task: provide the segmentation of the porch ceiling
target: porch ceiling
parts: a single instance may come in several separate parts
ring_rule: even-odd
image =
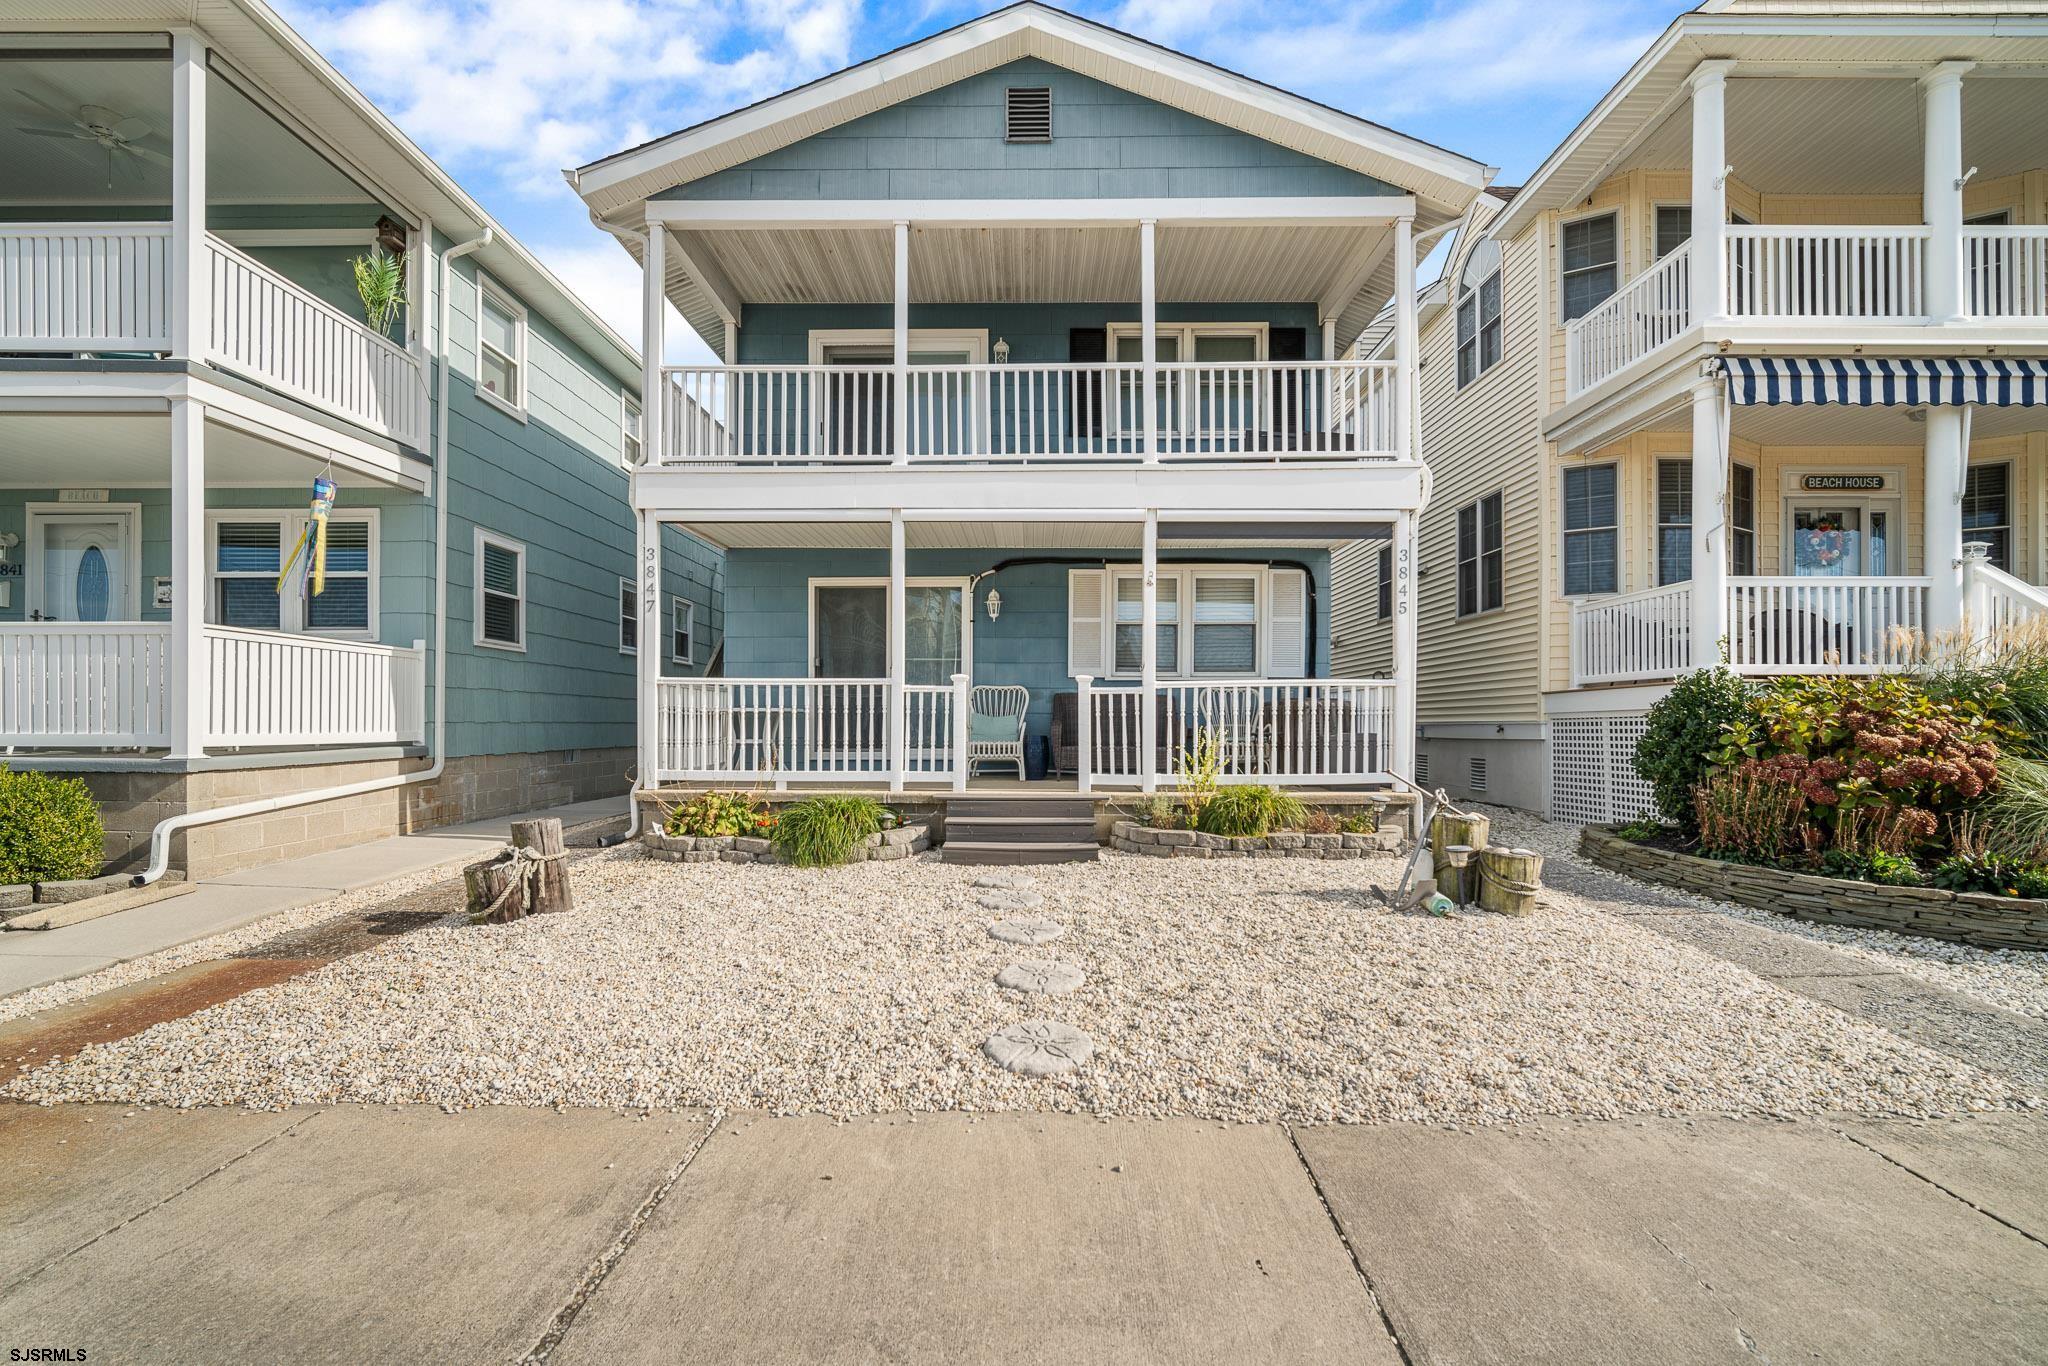
[[[1733,408],[1732,436],[1764,446],[1841,446],[1874,445],[1922,448],[1926,426],[1901,407],[1867,407],[1836,405],[1756,405]],[[1974,408],[1971,423],[1972,442],[2048,429],[2048,411],[2040,408]],[[1681,405],[1658,416],[1645,430],[1668,432],[1690,432],[1690,405]]]
[[[0,413],[0,487],[34,489],[167,487],[170,482],[170,422],[162,413]],[[205,430],[205,465],[207,486],[279,487],[304,485],[324,462],[236,428],[209,422]]]
[[[1922,180],[1920,93],[1915,81],[1902,75],[1885,78],[1730,79],[1726,104],[1728,158],[1736,179],[1766,194],[1919,194]],[[2048,164],[2041,133],[2041,111],[2048,102],[2048,79],[2003,76],[1965,78],[1963,146],[1964,164],[1977,166],[1979,180],[1995,179]],[[1691,103],[1679,102],[1663,118],[1618,169],[1684,171],[1690,166]]]

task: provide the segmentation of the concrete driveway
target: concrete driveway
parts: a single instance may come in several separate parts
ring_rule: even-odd
[[[506,1110],[346,1109],[269,1114],[0,1106],[0,1351],[74,1348],[91,1361],[1042,1362],[2027,1362],[2048,1357],[2048,1120],[2006,1115],[1951,1123],[1566,1122],[1480,1134],[1399,1126],[1288,1128],[1018,1115],[853,1121]]]

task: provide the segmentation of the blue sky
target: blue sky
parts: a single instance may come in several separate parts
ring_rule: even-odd
[[[281,0],[282,13],[409,134],[630,340],[637,339],[637,267],[592,226],[559,171],[792,86],[983,13],[993,4],[833,0]],[[1503,184],[1525,176],[1684,6],[1631,0],[1353,0],[1316,11],[1271,0],[1127,0],[1119,5],[1067,5],[1082,14],[1499,166]]]

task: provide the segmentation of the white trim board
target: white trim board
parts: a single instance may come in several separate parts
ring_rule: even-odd
[[[921,227],[1016,227],[1155,222],[1162,226],[1219,226],[1260,227],[1310,223],[1320,226],[1386,226],[1417,215],[1413,196],[1351,197],[1274,197],[1121,199],[807,200],[655,200],[646,205],[647,222],[697,230],[859,228],[891,227],[902,221]]]

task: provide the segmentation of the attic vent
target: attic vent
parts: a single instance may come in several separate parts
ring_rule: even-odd
[[[1468,787],[1472,793],[1484,793],[1487,789],[1487,759],[1482,756],[1471,756],[1469,760]]]
[[[1006,112],[1005,141],[1013,143],[1041,143],[1051,141],[1051,90],[1046,87],[1025,87],[1006,89]]]
[[[1414,782],[1419,786],[1427,786],[1429,779],[1429,758],[1427,753],[1418,751],[1414,759]]]

